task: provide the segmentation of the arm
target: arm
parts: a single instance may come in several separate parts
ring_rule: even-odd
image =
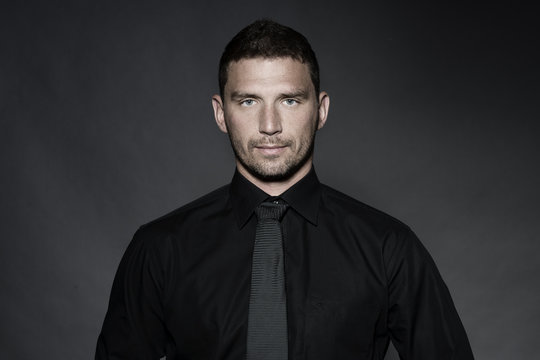
[[[438,271],[431,257],[411,230],[388,236],[385,246],[385,261],[387,272],[389,299],[388,325],[392,341],[402,360],[473,360],[473,355],[465,331],[455,308],[449,292]]]
[[[165,353],[168,336],[164,323],[164,270],[167,265],[161,254],[165,252],[162,246],[167,244],[166,239],[157,237],[142,228],[135,235],[121,261],[113,283],[108,309],[101,332],[98,339],[95,360],[128,359],[133,360],[142,359],[160,359]]]

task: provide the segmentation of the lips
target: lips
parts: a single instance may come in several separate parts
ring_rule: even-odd
[[[287,146],[283,145],[260,145],[255,147],[257,150],[266,155],[268,155],[272,156],[278,155],[285,150]]]
[[[284,148],[287,146],[285,145],[258,145],[260,146],[256,146],[256,148],[263,149],[275,149]]]
[[[277,148],[290,146],[292,143],[292,141],[290,141],[282,139],[282,140],[275,139],[273,140],[275,141],[259,139],[261,140],[252,140],[248,143],[250,147],[261,148]]]

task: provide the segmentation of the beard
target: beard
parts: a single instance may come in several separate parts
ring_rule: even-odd
[[[316,130],[316,125],[312,132],[297,139],[288,139],[277,136],[268,136],[257,139],[252,139],[248,141],[245,148],[240,138],[229,132],[229,137],[233,151],[238,162],[253,176],[262,181],[269,182],[284,181],[290,178],[304,166],[311,158],[313,154]],[[256,153],[256,147],[263,145],[283,146],[292,151],[291,155],[288,150],[286,154],[281,155],[258,157]]]

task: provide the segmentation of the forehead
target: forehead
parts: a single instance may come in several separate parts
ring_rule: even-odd
[[[231,62],[228,67],[228,77],[225,89],[225,93],[229,93],[233,91],[252,92],[270,91],[275,90],[279,91],[302,90],[309,92],[314,89],[310,76],[308,65],[291,58],[253,58],[249,59],[242,59],[236,62]]]

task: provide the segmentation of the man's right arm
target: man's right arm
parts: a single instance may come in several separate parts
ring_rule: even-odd
[[[163,317],[164,267],[167,266],[161,254],[166,253],[165,245],[172,243],[163,237],[155,238],[155,234],[150,233],[142,228],[135,235],[123,257],[115,277],[111,293],[108,309],[101,332],[98,339],[95,360],[128,359],[132,360],[143,359],[159,359],[165,355],[168,334],[163,323]]]

